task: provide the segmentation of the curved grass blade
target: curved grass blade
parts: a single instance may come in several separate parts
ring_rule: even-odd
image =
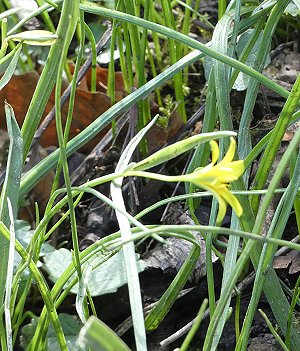
[[[32,139],[37,128],[44,110],[57,78],[57,72],[60,61],[61,54],[66,42],[70,43],[73,34],[67,36],[64,34],[73,32],[76,27],[76,19],[78,19],[78,14],[76,11],[78,3],[78,0],[64,1],[60,20],[58,25],[56,35],[59,37],[51,47],[49,53],[46,63],[39,80],[24,120],[21,131],[24,141],[23,160],[25,160],[31,145]],[[72,30],[68,31],[70,23],[73,26]],[[70,21],[70,16],[72,16],[72,21]]]
[[[172,77],[179,71],[198,60],[204,55],[196,50],[183,58],[160,74],[132,93],[114,105],[93,122],[83,131],[68,143],[66,151],[68,156],[73,153],[93,138],[106,126],[115,118],[128,109],[133,105],[150,94],[154,90]],[[58,161],[60,152],[59,148],[47,157],[36,166],[31,169],[22,179],[20,193],[22,196],[32,189],[37,182],[41,179],[55,166]]]
[[[106,351],[130,351],[129,347],[118,337],[116,333],[115,333],[104,323],[100,320],[93,316],[91,316],[83,328],[81,329],[79,337],[79,343],[89,347],[93,351],[97,351],[101,350]]]
[[[200,245],[194,245],[190,253],[174,279],[168,288],[163,295],[159,300],[157,304],[151,311],[147,316],[145,320],[145,326],[148,331],[152,331],[156,329],[162,321],[174,303],[183,287],[186,283],[188,279],[193,271],[197,263],[200,253]]]
[[[147,350],[146,335],[145,329],[141,293],[139,278],[135,252],[134,242],[130,241],[123,246],[124,263],[126,268],[126,272],[128,284],[129,297],[133,323],[136,346],[137,350]],[[148,130],[152,127],[156,120],[155,118],[131,140],[121,156],[115,170],[116,173],[124,171],[127,168],[134,151],[138,146],[139,143]],[[122,193],[123,176],[114,180],[111,184],[111,193],[112,201],[118,204],[124,212],[127,212]],[[121,237],[123,241],[130,240],[132,237],[130,222],[127,217],[118,211],[115,212],[121,233]]]
[[[10,80],[13,75],[17,65],[20,55],[21,54],[22,44],[19,44],[16,48],[12,59],[10,63],[5,72],[0,80],[0,89],[1,91]]]

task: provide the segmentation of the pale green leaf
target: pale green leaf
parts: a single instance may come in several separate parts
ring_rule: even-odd
[[[15,53],[9,65],[5,71],[5,72],[1,78],[0,81],[0,90],[4,88],[5,86],[10,80],[13,75],[17,65],[20,55],[22,47],[21,44],[19,44],[20,46]]]
[[[287,13],[294,17],[299,16],[300,14],[300,0],[293,0],[293,1],[289,3],[285,10],[285,13]]]
[[[239,36],[237,45],[236,46],[236,52],[238,57],[240,58],[246,45],[251,39],[255,31],[254,29],[249,29],[241,35]],[[245,62],[246,65],[253,68],[257,58],[257,54],[259,46],[261,45],[262,33],[261,33],[258,38],[258,39],[252,48]],[[250,77],[242,72],[240,72],[232,88],[238,91],[243,91],[247,89],[250,78]],[[271,61],[269,55],[268,56],[265,65],[265,66],[269,65],[270,61]]]
[[[116,292],[118,288],[126,284],[127,282],[123,256],[120,251],[99,266],[94,269],[90,275],[90,278],[87,286],[92,296],[97,296],[106,294]],[[50,280],[56,282],[61,276],[65,270],[72,262],[72,255],[70,251],[64,248],[56,250],[47,254],[44,258],[45,263],[43,268],[48,272]],[[146,266],[145,261],[139,260],[137,255],[137,263],[139,272],[143,271]],[[78,283],[71,289],[71,293],[78,294]],[[103,255],[100,254],[99,260],[103,260]],[[85,266],[83,263],[83,270]],[[71,279],[75,277],[73,275]]]
[[[71,315],[64,313],[59,314],[59,319],[61,323],[63,329],[67,344],[69,350],[76,351],[81,351],[86,350],[80,346],[77,341],[82,324],[78,321]],[[27,349],[32,339],[35,332],[37,326],[38,318],[30,320],[31,322],[23,327],[21,332],[20,341],[21,345],[23,349]],[[48,347],[47,350],[50,351],[55,351],[60,350],[56,335],[53,328],[52,324],[50,324],[47,334]]]

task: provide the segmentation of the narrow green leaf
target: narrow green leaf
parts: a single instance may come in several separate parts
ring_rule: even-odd
[[[10,140],[10,144],[5,178],[1,194],[0,203],[0,220],[7,226],[9,226],[10,222],[7,201],[8,197],[11,202],[14,215],[18,212],[18,200],[20,180],[22,168],[22,160],[23,142],[20,134],[20,130],[16,121],[12,107],[9,104],[5,103],[5,110],[7,121],[7,127]],[[4,299],[6,276],[9,251],[9,244],[6,239],[0,236],[0,305],[2,306]]]
[[[199,328],[205,311],[208,303],[208,299],[204,299],[202,303],[198,313],[194,321],[193,325],[191,329],[187,335],[182,345],[181,346],[179,351],[184,351],[188,350],[188,348],[195,335]]]
[[[23,9],[20,7],[15,7],[17,8],[13,8],[3,12],[3,13],[0,14],[0,21],[1,21],[6,18],[7,18],[12,15],[16,13],[21,10]]]
[[[146,335],[144,323],[143,308],[142,304],[141,291],[138,273],[138,269],[135,254],[135,249],[133,241],[130,241],[123,245],[122,250],[128,283],[128,287],[131,311],[135,338],[136,348],[142,351],[147,349]],[[141,130],[137,134],[129,143],[122,154],[119,160],[115,170],[116,173],[124,171],[127,168],[134,151],[143,137],[155,122],[154,118],[148,125]],[[111,193],[112,201],[118,204],[125,213],[127,211],[122,193],[123,176],[114,180],[111,184]],[[132,234],[130,222],[126,216],[117,210],[116,215],[121,234],[122,241],[131,240],[132,238]],[[147,229],[146,227],[142,229]]]
[[[115,118],[139,101],[147,96],[156,88],[161,85],[179,71],[198,60],[203,56],[200,52],[195,51],[190,53],[173,65],[138,89],[114,105],[94,121],[77,136],[70,141],[67,145],[67,157],[84,145],[94,137]],[[34,167],[27,173],[22,181],[21,188],[21,195],[25,194],[44,176],[55,166],[59,157],[60,151],[59,149],[55,151]]]
[[[286,98],[289,95],[287,90],[279,86],[268,78],[251,68],[235,59],[223,54],[219,53],[196,40],[179,32],[152,22],[148,21],[142,19],[122,12],[110,10],[104,7],[99,7],[88,4],[81,4],[80,8],[88,13],[91,13],[110,18],[114,18],[126,22],[131,23],[136,25],[164,35],[169,38],[173,38],[179,42],[183,43],[194,49],[198,50],[211,57],[237,69],[254,78],[258,81],[276,92],[280,95]]]
[[[81,330],[79,337],[79,342],[89,347],[94,351],[130,351],[129,347],[118,337],[116,333],[115,333],[104,323],[95,317],[91,316],[84,327]]]
[[[255,176],[253,189],[262,189],[266,183],[269,172],[272,165],[278,149],[282,140],[284,134],[288,126],[292,119],[293,114],[296,109],[299,102],[300,96],[300,76],[299,74],[293,86],[292,90],[284,106],[276,124],[274,128],[269,141],[266,148]],[[254,211],[258,210],[259,203],[259,199],[256,195],[252,199],[252,204]]]
[[[158,303],[151,311],[148,315],[145,320],[145,326],[148,331],[151,330],[151,331],[156,329],[162,321],[174,303],[184,285],[185,285],[187,281],[195,267],[200,254],[200,246],[195,245],[188,256],[174,279],[168,288],[160,299]]]
[[[44,302],[46,310],[49,315],[54,328],[55,333],[57,337],[58,342],[62,351],[68,351],[65,338],[55,307],[47,284],[44,277],[41,272],[37,267],[34,261],[30,258],[29,254],[18,241],[19,240],[15,240],[15,249],[20,255],[24,261],[28,262],[28,266],[36,282]],[[10,241],[10,232],[2,221],[0,221],[0,233],[2,238],[8,242]]]
[[[14,262],[14,258],[15,234],[14,219],[14,215],[12,209],[11,202],[9,198],[7,198],[8,205],[8,209],[10,221],[10,234],[11,236],[9,246],[9,254],[7,268],[7,272],[6,289],[4,305],[5,317],[5,325],[8,351],[13,351],[12,328],[12,324],[10,307],[12,291],[13,270]]]
[[[277,341],[281,347],[283,351],[289,351],[289,349],[285,344],[284,342],[276,331],[268,317],[260,308],[259,311],[262,316],[266,322],[266,323],[274,337]]]
[[[15,70],[21,53],[22,46],[20,43],[16,52],[15,52],[13,57],[10,63],[5,72],[0,80],[0,90],[4,88],[5,86],[10,80],[13,75]]]
[[[78,19],[78,0],[74,1],[64,1],[63,4],[61,16],[56,33],[58,38],[51,47],[49,53],[46,63],[39,80],[26,115],[22,127],[21,131],[24,141],[23,161],[26,159],[34,134],[39,124],[42,115],[57,78],[57,71],[59,66],[61,53],[66,43],[71,41],[73,35],[65,36],[66,32],[73,32],[68,30],[71,24],[73,31],[75,31]]]

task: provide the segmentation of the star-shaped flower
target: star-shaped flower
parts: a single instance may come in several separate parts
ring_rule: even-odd
[[[237,180],[244,172],[244,162],[241,160],[233,161],[236,149],[236,143],[234,138],[230,138],[230,146],[224,158],[218,163],[217,162],[220,152],[219,147],[216,141],[211,140],[210,143],[212,154],[212,159],[211,163],[204,167],[200,167],[196,169],[192,173],[181,176],[182,181],[190,182],[194,184],[198,187],[210,191],[217,198],[219,205],[219,210],[217,218],[217,222],[221,222],[226,214],[227,203],[233,208],[237,216],[242,216],[243,210],[237,198],[232,194],[228,188],[230,182]]]
[[[198,187],[209,191],[217,198],[219,205],[219,211],[217,217],[217,223],[221,223],[225,216],[228,203],[232,207],[238,217],[242,215],[243,210],[237,198],[233,195],[229,189],[229,183],[238,179],[244,173],[244,162],[241,160],[233,161],[236,149],[236,141],[231,136],[230,141],[230,145],[224,158],[218,163],[217,163],[220,153],[219,147],[216,141],[212,140],[210,142],[212,157],[211,163],[204,167],[197,168],[191,173],[178,176],[171,176],[136,170],[128,170],[123,176],[137,176],[171,182],[188,182],[192,183]]]

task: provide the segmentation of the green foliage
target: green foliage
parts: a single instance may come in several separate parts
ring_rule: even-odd
[[[16,238],[24,248],[27,248],[31,242],[34,232],[28,223],[22,220],[17,220],[15,223],[15,234]],[[49,244],[50,243],[44,242],[39,252],[41,257],[45,256],[54,251],[54,247]],[[21,262],[21,256],[16,252],[14,259],[14,265],[15,271]],[[28,270],[26,270],[26,275],[28,275]]]
[[[88,262],[82,265],[83,272],[88,266],[92,265],[93,269],[89,277],[89,280],[87,286],[91,296],[98,296],[116,292],[119,288],[127,283],[127,281],[122,252],[119,251],[111,257],[110,256],[105,259],[105,255],[101,253],[93,257],[92,262]],[[63,248],[51,252],[44,256],[44,265],[43,267],[48,274],[51,281],[55,283],[58,279],[72,262],[72,256],[71,251]],[[145,263],[141,260],[139,260],[137,254],[136,258],[139,272],[143,271],[146,267]],[[78,294],[78,283],[69,291],[74,294]],[[74,279],[75,273],[67,283]],[[100,263],[100,266],[96,266]]]
[[[92,316],[87,322],[84,328],[82,328],[80,335],[80,342],[90,347],[91,350],[96,351],[116,351],[114,350],[123,351],[131,351],[120,338],[105,324],[103,322]]]
[[[87,350],[83,347],[79,346],[78,341],[79,333],[82,326],[80,322],[78,322],[75,317],[65,313],[60,313],[59,317],[66,340],[68,349],[73,351],[82,351]],[[34,334],[37,326],[38,318],[33,318],[30,323],[23,326],[21,332],[20,343],[23,349],[27,350]],[[60,349],[60,347],[57,341],[56,335],[52,326],[50,325],[47,331],[47,347],[46,345],[48,351],[56,351]]]
[[[242,56],[245,48],[249,42],[255,34],[255,31],[250,29],[251,30],[249,30],[245,32],[240,36],[236,46],[236,53],[238,58],[241,59]],[[250,67],[254,67],[257,58],[256,55],[258,49],[261,44],[262,37],[262,33],[260,33],[258,37],[255,41],[255,43],[248,54],[245,63]],[[233,89],[236,89],[238,91],[246,90],[248,86],[249,81],[249,77],[246,75],[242,73],[240,73],[237,78],[234,84]],[[268,57],[265,63],[265,67],[266,66],[270,63],[270,58],[268,54]]]

